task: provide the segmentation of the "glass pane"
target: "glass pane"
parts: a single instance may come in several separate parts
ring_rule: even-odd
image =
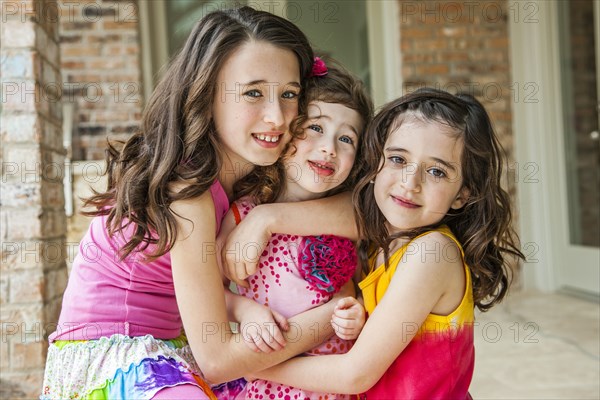
[[[564,130],[569,204],[570,238],[572,244],[600,247],[600,152],[598,102],[598,76],[596,62],[596,49],[594,23],[594,3],[587,0],[576,0],[567,2],[560,2],[562,7],[561,24],[562,49],[561,50],[563,77]]]
[[[234,0],[217,0],[213,1],[195,0],[166,0],[167,27],[169,46],[169,55],[172,56],[182,47],[196,22],[208,13],[213,11],[225,9],[247,3],[246,1]]]
[[[338,61],[346,68],[360,78],[370,88],[370,78],[367,19],[366,14],[366,0],[346,0],[342,1],[298,1],[294,2],[288,1],[283,14],[298,26],[307,35],[315,50],[315,54],[331,56]]]

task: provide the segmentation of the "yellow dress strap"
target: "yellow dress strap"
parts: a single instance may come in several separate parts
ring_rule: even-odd
[[[464,261],[464,252],[462,246],[458,241],[450,229],[445,225],[439,227],[422,233],[414,238],[409,242],[402,246],[391,255],[388,262],[389,266],[389,273],[393,274],[398,264],[406,252],[410,248],[410,244],[416,240],[429,234],[433,232],[438,232],[442,234],[450,239],[456,244],[459,249]],[[374,264],[367,276],[371,276],[374,272],[381,268],[385,269],[385,262],[376,267]]]

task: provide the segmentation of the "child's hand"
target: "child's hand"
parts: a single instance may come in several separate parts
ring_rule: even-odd
[[[337,302],[331,322],[335,332],[338,337],[345,340],[353,340],[358,337],[366,321],[366,315],[364,307],[358,300],[353,297],[345,297]]]
[[[246,344],[254,351],[268,353],[282,349],[287,344],[281,330],[289,331],[289,325],[286,318],[276,311],[255,302],[255,305],[244,312],[244,316],[240,324],[240,328],[242,336]]]
[[[259,207],[256,207],[231,231],[223,245],[221,250],[221,254],[223,263],[223,271],[226,277],[240,286],[248,288],[249,285],[245,278],[255,273],[258,267],[258,262],[263,251],[272,235],[267,228],[262,225],[264,218],[261,218]]]

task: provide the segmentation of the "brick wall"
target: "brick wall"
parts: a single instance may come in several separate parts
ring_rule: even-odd
[[[4,398],[37,398],[40,392],[47,348],[46,335],[53,330],[52,322],[57,320],[63,291],[66,285],[65,248],[66,225],[62,179],[65,152],[62,145],[60,87],[60,60],[58,40],[58,8],[55,0],[19,1],[2,0],[0,4],[2,12],[0,65],[2,93],[1,138],[2,183],[0,220],[1,232],[0,318],[2,325],[2,339],[0,343],[0,396]]]
[[[76,127],[73,139],[73,160],[95,160],[104,159],[104,151],[106,144],[106,138],[125,138],[136,129],[141,118],[142,102],[142,93],[137,1],[133,0],[112,1],[108,0],[58,0],[61,12],[60,33],[60,45],[62,74],[64,85],[64,101],[76,102]]]
[[[106,188],[106,179],[97,176],[102,164],[97,160],[103,160],[107,139],[124,139],[139,126],[143,106],[138,9],[136,0],[58,0],[61,12],[60,31],[60,43],[62,78],[64,89],[63,100],[75,103],[73,115],[72,159],[74,163],[72,182],[73,215],[68,216],[67,244],[69,249],[67,263],[69,268],[78,249],[77,244],[87,229],[90,219],[81,215],[81,199],[90,196],[90,186],[100,191]]]

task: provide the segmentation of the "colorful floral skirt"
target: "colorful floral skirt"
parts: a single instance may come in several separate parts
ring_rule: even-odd
[[[131,337],[118,334],[94,340],[82,341],[57,341],[51,344],[48,351],[42,394],[39,399],[112,399],[150,399],[161,389],[186,384],[192,384],[202,389],[210,399],[217,399],[203,379],[201,373],[193,357],[185,336],[170,340],[159,340],[149,335],[137,337]]]

